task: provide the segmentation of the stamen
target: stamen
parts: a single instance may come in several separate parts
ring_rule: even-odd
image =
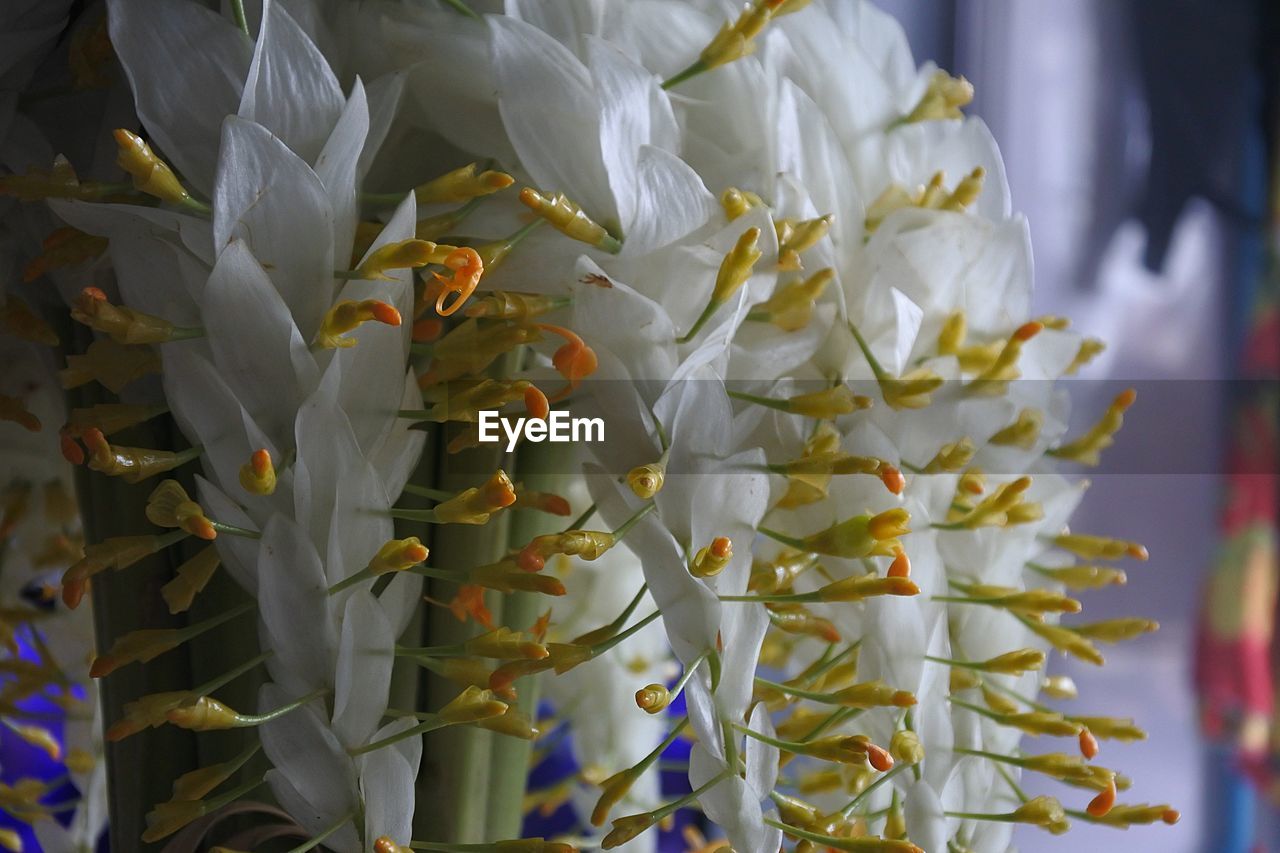
[[[99,430],[91,428],[84,431],[82,438],[89,453],[88,464],[91,469],[111,476],[118,476],[127,483],[135,484],[156,475],[170,471],[198,457],[203,449],[197,446],[178,452],[111,445]]]
[[[826,236],[834,219],[834,215],[828,215],[814,219],[798,221],[786,219],[775,220],[774,224],[779,247],[779,256],[778,269],[788,271],[798,271],[803,269],[800,254],[814,246]]]
[[[822,420],[828,420],[863,409],[869,408],[873,404],[869,397],[854,394],[847,385],[839,384],[821,391],[806,393],[783,399],[765,397],[732,390],[725,392],[732,398],[764,406],[776,410]]]
[[[480,255],[475,249],[464,247],[453,250],[443,261],[443,265],[453,272],[452,279],[433,272],[434,277],[443,287],[437,298],[435,306],[437,314],[441,316],[450,316],[462,306],[475,290],[484,272],[486,266]],[[452,300],[447,299],[452,294]]]
[[[1088,364],[1098,355],[1105,351],[1107,345],[1102,340],[1094,338],[1086,338],[1081,343],[1076,355],[1073,360],[1064,371],[1064,376],[1075,376],[1080,369]]]
[[[382,545],[366,567],[329,587],[328,594],[332,595],[364,581],[376,578],[388,573],[401,572],[425,562],[429,554],[428,550],[416,536],[403,539],[392,539]]]
[[[598,366],[598,359],[593,349],[589,346],[575,333],[562,327],[539,323],[538,328],[565,338],[566,343],[556,350],[552,359],[554,367],[567,382],[567,387],[553,395],[549,400],[553,402],[562,399],[578,387],[582,380],[596,371]]]
[[[462,322],[432,346],[432,360],[429,370],[420,377],[420,387],[424,388],[466,376],[482,374],[498,357],[522,345],[542,340],[538,328],[510,322],[482,323],[473,318]]]
[[[1063,567],[1049,567],[1028,561],[1027,566],[1037,573],[1074,590],[1082,590],[1099,588],[1109,585],[1123,585],[1128,581],[1125,571],[1109,567],[1093,565],[1079,565]]]
[[[107,539],[100,543],[85,546],[84,557],[67,569],[62,578],[62,595],[64,603],[71,609],[77,607],[86,589],[88,580],[93,576],[108,569],[122,570],[159,551],[183,539],[189,534],[185,531],[179,530],[160,536],[152,535],[117,537]]]
[[[924,408],[931,404],[931,394],[942,386],[944,380],[930,369],[920,368],[910,371],[899,378],[890,377],[875,357],[866,341],[853,323],[849,322],[847,327],[853,336],[876,379],[885,404],[896,410]]]
[[[495,320],[507,320],[526,321],[568,306],[572,303],[571,297],[508,291],[492,291],[474,300],[464,313],[468,318],[483,318]]]
[[[749,55],[754,51],[754,40],[761,33],[772,18],[798,10],[806,5],[809,0],[757,0],[743,10],[736,21],[724,24],[713,39],[701,52],[698,59],[682,71],[662,83],[662,89],[669,89],[700,74]]]
[[[1158,631],[1159,623],[1153,620],[1138,618],[1119,618],[1098,622],[1071,626],[1071,630],[1082,636],[1107,643],[1116,643],[1133,639],[1143,634]]]
[[[1037,409],[1022,409],[1014,423],[992,435],[988,442],[995,445],[1015,447],[1024,450],[1031,450],[1040,436],[1044,421],[1044,413]]]
[[[688,717],[682,717],[659,745],[634,766],[620,771],[601,783],[602,793],[591,814],[590,821],[593,826],[601,826],[614,806],[622,800],[635,782],[656,762],[664,751],[674,743],[689,722]]]
[[[784,694],[827,704],[841,705],[847,708],[864,709],[875,707],[891,707],[906,708],[916,705],[916,697],[911,692],[893,689],[880,680],[859,683],[830,693],[805,690],[791,685],[774,682],[756,675],[754,681],[756,685],[772,689]]]
[[[169,722],[180,728],[199,732],[258,726],[284,716],[329,693],[330,688],[320,688],[268,712],[256,715],[241,714],[209,696],[200,696],[193,702],[171,709],[166,715]]]
[[[78,435],[90,428],[96,428],[106,436],[140,424],[169,411],[168,406],[163,404],[146,405],[111,403],[103,403],[84,408],[72,408],[66,426],[69,434]]]
[[[700,549],[696,554],[690,564],[689,570],[694,577],[701,578],[714,577],[724,570],[732,560],[733,552],[731,539],[725,537],[716,537],[711,544]]]
[[[868,514],[859,515],[837,523],[822,531],[802,538],[796,538],[762,527],[757,528],[759,532],[803,552],[853,559],[875,555],[895,556],[902,546],[896,537],[911,532],[907,525],[911,517],[905,509],[894,508],[873,516]]]
[[[970,669],[983,672],[1010,675],[1021,675],[1026,672],[1040,670],[1047,659],[1042,651],[1035,649],[1020,649],[983,661],[964,661],[925,655],[925,659],[950,666]]]
[[[1017,379],[1022,375],[1017,367],[1023,345],[1042,331],[1043,327],[1039,322],[1031,321],[1020,326],[1012,333],[991,365],[964,387],[964,393],[972,395],[993,396],[1005,393],[1009,382]]]

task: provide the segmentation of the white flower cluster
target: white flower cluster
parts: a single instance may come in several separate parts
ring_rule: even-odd
[[[1011,212],[1008,188],[991,133],[961,112],[973,94],[934,65],[915,66],[899,26],[864,0],[507,0],[474,10],[461,1],[372,5],[293,0],[231,3],[229,18],[193,0],[110,0],[110,34],[146,137],[117,130],[120,163],[132,188],[78,182],[63,164],[8,181],[9,192],[51,198],[54,211],[79,232],[108,239],[120,305],[97,288],[74,297],[73,317],[100,333],[73,369],[115,390],[158,369],[166,404],[192,448],[165,452],[112,445],[108,423],[135,423],[165,410],[122,406],[65,432],[71,456],[87,451],[90,467],[137,482],[200,459],[193,501],[175,479],[156,487],[147,517],[174,533],[95,544],[65,576],[63,598],[74,603],[88,581],[190,535],[216,541],[179,571],[165,598],[176,613],[188,606],[220,561],[254,601],[209,625],[255,611],[269,679],[253,715],[230,710],[208,695],[225,681],[177,694],[151,694],[113,724],[113,737],[169,722],[198,730],[258,726],[277,802],[315,842],[342,851],[401,851],[410,836],[422,743],[417,734],[437,726],[483,722],[506,709],[513,681],[554,668],[546,680],[587,782],[571,794],[603,848],[652,849],[649,829],[694,801],[740,853],[814,847],[869,851],[1007,850],[1015,823],[1066,829],[1068,816],[1125,826],[1177,818],[1166,806],[1118,806],[1116,772],[1091,764],[1099,739],[1142,736],[1130,721],[1059,713],[1041,701],[1072,692],[1063,679],[1045,679],[1047,651],[1059,650],[1100,664],[1096,641],[1127,639],[1153,624],[1125,619],[1069,627],[1057,618],[1081,609],[1065,592],[1124,580],[1119,570],[1068,559],[1146,558],[1135,542],[1065,532],[1082,489],[1052,471],[1055,458],[1091,464],[1119,427],[1131,394],[1079,438],[1067,440],[1065,393],[1052,381],[1072,373],[1101,346],[1071,332],[1065,320],[1029,317],[1032,264],[1025,222]],[[437,502],[431,511],[393,510],[423,451],[425,430],[461,425],[450,451],[473,443],[477,411],[523,404],[527,415],[544,418],[551,403],[604,418],[607,441],[585,447],[566,487],[594,502],[577,524],[482,566],[436,566],[414,570],[460,588],[456,612],[486,615],[483,590],[567,595],[553,608],[546,638],[501,628],[454,647],[397,647],[420,601],[421,578],[409,570],[427,558],[418,539],[393,539],[392,516],[437,524],[482,524],[505,508],[547,507],[501,473],[456,497],[416,482],[413,493]],[[203,800],[249,760],[199,771],[154,810],[147,841],[176,830],[253,789],[253,784]],[[444,712],[388,708],[395,657],[408,658],[471,686]],[[93,673],[148,659],[206,628],[134,633],[117,640]],[[689,796],[661,803],[654,767],[665,744],[690,735]],[[1026,768],[1088,790],[1093,800],[1068,812],[1055,798],[1027,798],[1017,783]],[[1081,754],[1023,754],[1024,734],[1075,738]],[[506,853],[559,853],[555,843],[502,848]],[[660,715],[682,693],[687,717]],[[527,722],[509,717],[508,732],[531,736]]]

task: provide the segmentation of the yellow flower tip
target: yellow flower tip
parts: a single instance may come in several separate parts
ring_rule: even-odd
[[[538,420],[547,420],[550,413],[550,403],[545,393],[535,386],[531,385],[524,390],[523,399],[529,417]],[[565,511],[564,515],[569,514]]]
[[[239,482],[247,493],[263,496],[273,494],[277,485],[277,475],[269,452],[264,448],[253,452],[248,463],[239,469]]]
[[[720,197],[720,202],[728,220],[732,221],[740,217],[752,209],[765,206],[763,200],[753,192],[732,187],[723,192]]]
[[[407,849],[386,836],[380,836],[375,841],[373,847],[375,853],[406,853]]]
[[[179,337],[179,330],[172,323],[159,317],[112,304],[103,291],[95,287],[85,287],[72,303],[71,314],[76,321],[108,335],[115,342],[123,345],[146,344],[167,342]]]
[[[436,273],[432,275],[441,288],[437,296],[435,306],[437,314],[441,316],[450,316],[460,308],[474,292],[484,273],[485,265],[479,253],[474,249],[467,247],[453,249],[444,259],[443,265],[452,272],[452,278]]]
[[[659,713],[667,707],[671,700],[670,692],[662,684],[652,683],[636,691],[635,696],[636,705],[650,715]]]
[[[915,732],[907,730],[899,730],[892,736],[890,744],[890,753],[896,761],[910,765],[918,764],[926,757],[924,748]]]
[[[877,474],[889,492],[895,495],[901,495],[905,487],[905,478],[901,470],[894,466],[885,464]]]
[[[552,402],[562,399],[578,386],[583,379],[595,373],[598,367],[598,358],[594,350],[576,333],[563,327],[547,324],[539,324],[538,328],[552,333],[564,338],[566,343],[559,347],[553,355],[552,362],[556,370],[568,383],[566,387],[551,397]]]
[[[343,336],[366,322],[374,321],[393,327],[401,325],[401,315],[395,307],[383,301],[370,299],[358,301],[346,300],[338,302],[326,312],[313,343],[316,347],[325,349],[348,348],[356,345],[358,340]]]
[[[23,853],[24,848],[23,845],[22,837],[16,829],[0,829],[0,847],[13,853]]]
[[[889,540],[906,534],[910,532],[908,525],[910,516],[906,509],[894,508],[871,517],[867,524],[868,533],[877,541]]]
[[[889,751],[871,742],[867,742],[865,746],[866,750],[867,760],[871,767],[877,771],[882,773],[887,772],[893,768],[895,764],[895,760]]]
[[[1162,811],[1160,818],[1162,822],[1168,825],[1173,825],[1179,822],[1181,816],[1180,811],[1172,808],[1167,808]]]
[[[1086,811],[1090,816],[1098,818],[1105,817],[1114,808],[1117,798],[1117,791],[1114,779],[1112,779],[1105,790],[1096,795],[1086,806]]]
[[[693,576],[703,578],[716,576],[728,566],[733,556],[732,541],[726,537],[716,537],[710,545],[699,550],[691,563],[690,571]]]
[[[118,147],[116,163],[133,178],[134,185],[138,190],[173,204],[187,204],[192,198],[182,186],[168,165],[158,157],[141,137],[125,129],[116,129],[113,134]]]
[[[643,500],[652,499],[662,488],[665,481],[665,464],[660,462],[647,464],[635,467],[628,472],[626,479],[628,486],[635,495]]]
[[[1021,805],[1012,815],[1014,821],[1044,827],[1061,822],[1065,820],[1065,813],[1061,804],[1056,798],[1045,796],[1038,796]]]
[[[418,537],[410,537],[403,539],[391,539],[381,547],[367,566],[368,571],[375,576],[387,573],[404,571],[422,563],[428,558],[429,551],[420,541]]]
[[[906,579],[910,577],[911,566],[909,558],[905,552],[900,550],[894,558],[886,574],[887,578],[897,578]]]
[[[603,849],[611,849],[635,838],[657,823],[658,818],[651,813],[643,813],[618,818],[613,821],[611,830],[604,838],[600,844]]]
[[[601,531],[572,530],[556,534],[548,534],[536,537],[516,555],[516,564],[525,571],[532,572],[540,571],[544,567],[547,558],[559,554],[574,556],[586,561],[594,560],[611,548],[617,542],[612,533]]]
[[[514,632],[504,626],[467,641],[465,645],[468,653],[503,660],[516,660],[523,659],[536,661],[547,658],[551,652],[542,643],[529,640],[525,634]]]
[[[1085,759],[1091,760],[1095,758],[1099,752],[1099,745],[1097,739],[1088,728],[1083,728],[1078,737],[1078,743],[1081,754]]]
[[[141,834],[141,841],[148,843],[156,842],[180,830],[206,814],[206,804],[202,801],[170,801],[157,804],[146,816],[147,829]]]
[[[240,715],[224,704],[207,696],[202,696],[190,703],[176,707],[166,712],[166,719],[172,724],[185,729],[198,732],[220,730],[238,727],[240,723]]]

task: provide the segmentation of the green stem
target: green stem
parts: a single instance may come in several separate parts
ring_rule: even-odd
[[[676,339],[677,344],[685,344],[692,340],[715,313],[723,303],[712,298],[708,303],[691,328],[685,335]]]
[[[709,70],[709,68],[700,58],[684,69],[662,83],[660,87],[664,90],[669,90],[680,84]]]
[[[286,853],[305,853],[317,847],[324,841],[350,822],[355,819],[356,814],[353,810],[340,818],[313,838],[291,849]]]
[[[231,0],[231,7],[236,26],[247,36],[252,38],[249,28],[244,7],[243,0]]]
[[[847,820],[855,811],[876,789],[890,781],[893,777],[912,765],[899,763],[869,784],[866,788],[851,800],[840,812]]]

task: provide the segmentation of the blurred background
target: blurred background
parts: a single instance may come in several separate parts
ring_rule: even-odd
[[[1276,94],[1280,78],[1280,3],[1262,0],[875,0],[903,22],[918,61],[929,59],[973,81],[978,95],[971,109],[989,124],[1004,153],[1015,208],[1028,216],[1035,251],[1038,313],[1068,316],[1083,333],[1105,339],[1110,347],[1077,381],[1075,415],[1086,426],[1121,387],[1136,387],[1140,398],[1102,468],[1089,473],[1092,491],[1073,521],[1078,530],[1131,536],[1150,547],[1151,561],[1131,569],[1127,586],[1084,594],[1090,614],[1154,617],[1161,630],[1109,650],[1105,669],[1058,660],[1056,670],[1075,677],[1082,699],[1104,697],[1112,712],[1137,718],[1150,737],[1135,744],[1105,743],[1103,761],[1131,775],[1144,798],[1181,807],[1180,824],[1120,831],[1079,825],[1061,839],[1023,828],[1017,842],[1023,851],[1148,851],[1221,853],[1280,850],[1280,810],[1273,742],[1280,744],[1274,717],[1275,512],[1277,485],[1275,454],[1278,332],[1275,307],[1277,231]]]

